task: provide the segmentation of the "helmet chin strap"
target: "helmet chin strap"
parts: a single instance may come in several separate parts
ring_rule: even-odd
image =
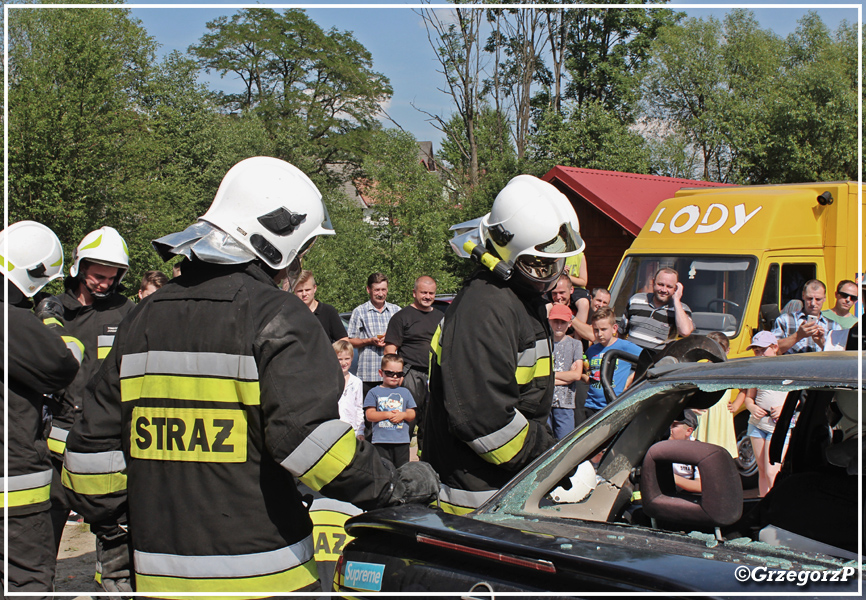
[[[300,256],[296,256],[289,265],[285,268],[285,272],[287,285],[287,291],[292,293],[302,269],[302,259]]]

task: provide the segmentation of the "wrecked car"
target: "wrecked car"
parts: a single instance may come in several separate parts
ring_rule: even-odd
[[[856,451],[861,443],[859,368],[862,364],[855,351],[727,360],[720,356],[696,363],[673,354],[650,365],[632,387],[527,467],[479,509],[464,516],[449,515],[434,507],[410,506],[373,511],[350,519],[346,529],[355,539],[344,549],[335,573],[334,590],[356,596],[365,592],[417,592],[493,595],[500,592],[575,592],[743,594],[856,593],[862,575],[858,558],[862,505],[858,504],[857,484],[860,472]],[[729,389],[766,388],[788,392],[771,447],[771,459],[784,462],[773,489],[763,498],[745,493],[733,457],[719,447],[700,442],[667,440],[670,425],[687,409],[707,409]],[[696,465],[700,471],[703,493],[693,495],[677,489],[672,472],[673,463]],[[793,424],[787,446],[784,438],[789,424]],[[707,343],[691,340],[692,350]]]

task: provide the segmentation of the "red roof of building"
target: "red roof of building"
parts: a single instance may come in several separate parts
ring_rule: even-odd
[[[634,236],[638,234],[653,211],[660,202],[675,195],[676,191],[683,188],[704,187],[716,187],[731,185],[704,181],[590,169],[556,166],[541,178],[546,181],[558,180],[589,202]]]

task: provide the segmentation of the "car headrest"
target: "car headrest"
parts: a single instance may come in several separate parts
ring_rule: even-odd
[[[668,440],[657,443],[650,447],[643,461],[640,479],[641,496],[645,515],[668,523],[697,528],[711,528],[731,525],[741,518],[743,505],[743,492],[740,477],[734,461],[726,449],[715,445],[691,440]],[[678,491],[674,481],[673,463],[693,464],[699,470],[702,492],[699,496],[687,497]]]

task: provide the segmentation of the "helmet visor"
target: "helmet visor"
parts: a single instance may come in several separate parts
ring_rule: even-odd
[[[574,230],[570,223],[567,222],[562,224],[556,236],[549,240],[536,245],[534,248],[538,253],[545,255],[555,255],[572,254],[583,249],[584,243],[578,232]]]
[[[525,274],[528,278],[538,281],[548,281],[557,278],[563,272],[565,264],[565,258],[543,257],[528,255],[523,255],[517,258],[516,264],[517,268]]]

